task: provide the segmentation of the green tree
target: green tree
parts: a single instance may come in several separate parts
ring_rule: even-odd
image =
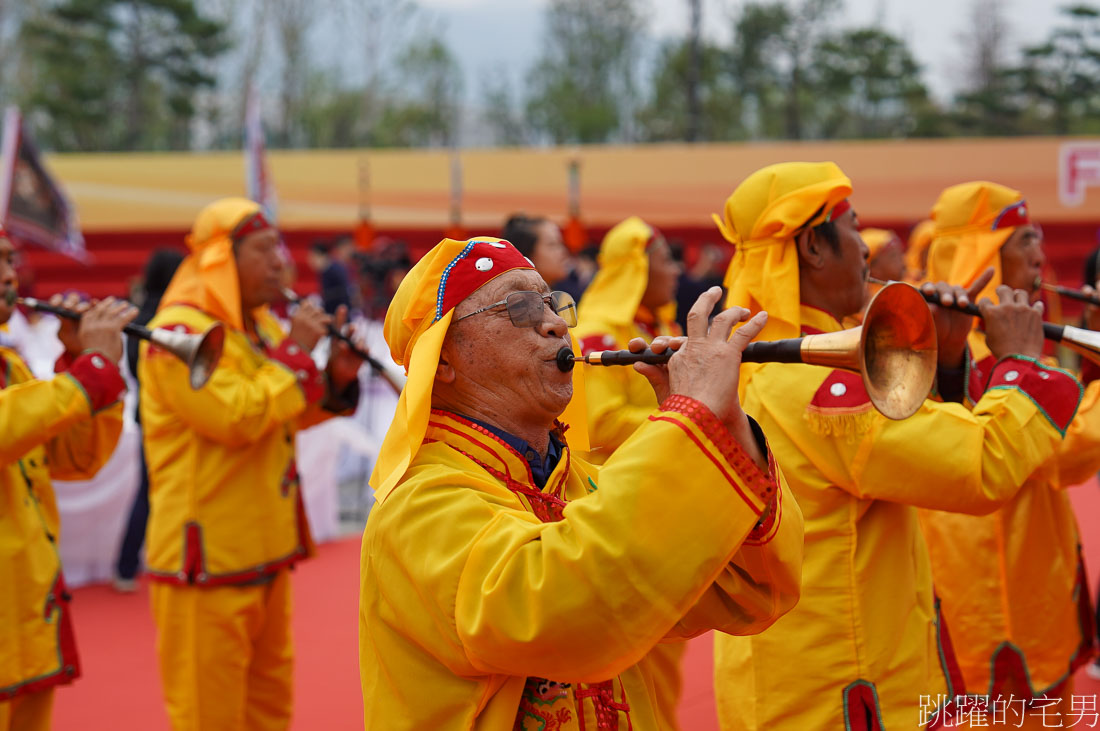
[[[933,132],[934,107],[920,78],[920,67],[902,40],[881,29],[874,27],[845,30],[824,39],[815,50],[816,83],[820,100],[816,120],[820,136],[827,138],[846,137],[865,138],[902,137]]]
[[[528,77],[529,94],[526,105],[526,117],[533,128],[557,143],[595,143],[629,137],[635,91],[634,80],[639,38],[643,24],[637,0],[551,0],[546,12],[545,48]]]
[[[1032,107],[1044,119],[1043,127],[1057,134],[1095,132],[1099,128],[1095,120],[1100,107],[1100,9],[1089,5],[1079,4],[1060,8],[1066,24],[1053,29],[1049,37],[1044,43],[1024,49],[1024,62],[1018,72],[1023,93]]]
[[[813,77],[813,53],[827,35],[829,22],[839,7],[839,0],[774,0],[770,2],[751,2],[746,4],[735,20],[732,60],[733,73],[746,99],[751,104],[749,125],[754,137],[785,137],[789,139],[801,139],[808,136],[815,107],[819,100]]]
[[[197,91],[215,84],[209,71],[215,58],[227,48],[223,25],[200,14],[191,0],[65,0],[23,23],[22,35],[31,71],[30,91],[26,103],[43,118],[40,138],[58,149],[89,150],[184,149],[188,148]]]
[[[956,96],[951,112],[954,133],[1003,136],[1021,134],[1024,105],[1021,96],[1020,74],[1008,59],[1009,53],[1008,42],[1009,30],[1005,7],[999,0],[972,0],[970,11],[970,28],[962,37],[964,55],[967,59],[966,84]]]
[[[453,54],[439,38],[430,38],[410,44],[397,60],[396,87],[401,95],[384,106],[379,122],[373,133],[372,143],[384,146],[448,146],[456,143],[462,90],[461,71]]]
[[[699,140],[722,141],[744,139],[747,134],[743,121],[743,112],[739,90],[731,73],[726,52],[715,45],[701,43],[699,48],[698,75],[696,86],[699,114],[697,131],[691,128],[690,107],[688,78],[690,73],[690,41],[664,43],[657,60],[650,101],[638,114],[642,139],[649,141],[687,140],[693,135]]]

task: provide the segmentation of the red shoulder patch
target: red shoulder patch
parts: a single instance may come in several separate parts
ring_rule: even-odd
[[[582,355],[587,355],[593,352],[618,349],[615,338],[609,334],[603,333],[596,333],[580,339],[579,343]]]
[[[817,390],[810,404],[810,408],[820,410],[827,410],[833,412],[860,412],[872,407],[871,401],[863,383],[860,374],[842,370],[833,370]]]

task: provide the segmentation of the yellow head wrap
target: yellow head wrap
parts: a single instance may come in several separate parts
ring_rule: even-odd
[[[994,266],[995,273],[992,280],[978,296],[994,298],[995,288],[1002,283],[1000,249],[1020,223],[1026,223],[1027,211],[1021,192],[987,181],[976,181],[953,186],[943,191],[933,207],[932,216],[935,225],[928,259],[927,280],[945,282],[968,287],[988,266]]]
[[[630,217],[613,227],[602,241],[598,257],[599,267],[596,275],[586,289],[579,304],[579,317],[583,320],[595,319],[618,326],[629,326],[635,319],[648,283],[649,254],[647,249],[657,233],[639,217]],[[655,315],[659,322],[669,323],[675,319],[675,303],[671,302],[662,307]]]
[[[388,309],[384,323],[384,335],[394,361],[405,367],[408,379],[399,399],[393,420],[384,440],[370,481],[379,502],[384,500],[401,479],[423,442],[430,414],[433,385],[442,345],[452,320],[455,305],[503,273],[516,269],[535,269],[510,243],[497,238],[482,237],[465,241],[444,239],[415,264],[402,281]],[[570,440],[577,448],[588,449],[584,417],[574,418],[575,414],[584,414],[583,391],[578,396],[577,385],[582,369],[574,368],[574,397],[561,420],[571,425]]]
[[[873,261],[877,255],[883,251],[889,244],[895,241],[901,242],[895,233],[891,230],[875,228],[865,228],[860,231],[861,237],[868,248],[869,252],[868,262]]]
[[[743,181],[725,202],[723,218],[713,217],[723,235],[737,249],[726,274],[727,306],[747,307],[754,313],[765,309],[769,314],[768,322],[757,340],[772,340],[800,336],[801,330],[798,254],[794,241],[795,233],[829,220],[835,207],[852,193],[851,182],[834,162],[793,162],[773,165],[758,170]]]
[[[255,222],[255,231],[271,227],[263,218],[262,208],[258,203],[242,198],[225,198],[210,204],[200,212],[186,241],[190,253],[182,262],[163,296],[160,308],[176,304],[186,304],[197,308],[238,330],[244,329],[238,273],[233,251],[233,236],[244,223]],[[257,320],[266,319],[266,307],[256,308],[253,314]]]
[[[911,278],[921,276],[923,282],[923,276],[927,263],[922,263],[922,257],[931,243],[936,223],[929,218],[920,222],[913,227],[909,235],[905,258],[906,258],[906,268]]]

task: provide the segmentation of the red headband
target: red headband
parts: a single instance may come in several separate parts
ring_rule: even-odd
[[[230,235],[231,240],[236,243],[248,235],[256,232],[274,228],[271,223],[267,220],[262,210],[244,218],[233,230]]]
[[[448,265],[443,271],[437,293],[435,316],[433,322],[439,320],[442,316],[475,291],[500,275],[515,269],[534,269],[532,262],[522,255],[509,241],[487,241],[471,240],[467,245]]]
[[[832,222],[836,220],[851,209],[851,205],[848,199],[844,199],[833,208],[826,217],[824,223]]]
[[[1004,228],[1011,228],[1030,224],[1029,211],[1025,200],[1021,200],[1016,203],[1009,205],[1002,210],[992,224],[991,230],[995,231]]]

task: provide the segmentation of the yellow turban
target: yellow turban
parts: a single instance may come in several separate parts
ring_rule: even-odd
[[[987,181],[978,181],[953,186],[943,191],[933,207],[932,216],[935,226],[931,241],[926,278],[931,281],[946,281],[952,284],[968,286],[990,265],[995,269],[994,277],[978,296],[994,298],[995,289],[1002,283],[1000,249],[1018,226],[1028,223],[1028,211],[1021,192]]]
[[[599,270],[586,289],[579,304],[579,316],[582,321],[593,320],[629,327],[634,321],[648,283],[649,254],[647,249],[656,236],[655,230],[638,217],[630,217],[613,227],[602,241],[598,257]],[[675,302],[661,308],[660,312],[654,313],[660,322],[670,323],[675,319]]]
[[[891,230],[875,228],[865,228],[860,231],[861,237],[868,248],[869,252],[868,261],[873,261],[877,255],[883,251],[890,243],[897,241],[900,245],[900,241],[895,233]]]
[[[799,231],[831,220],[835,207],[852,194],[851,182],[834,162],[793,162],[772,165],[757,171],[744,180],[725,202],[723,218],[713,217],[723,235],[737,249],[726,274],[727,306],[744,306],[754,313],[765,309],[769,314],[768,322],[757,340],[773,340],[800,336],[801,328],[798,256],[794,238]]]
[[[442,345],[452,320],[455,306],[486,284],[508,271],[519,269],[534,270],[534,266],[508,242],[491,236],[465,241],[444,239],[417,262],[402,281],[388,309],[384,323],[384,335],[394,361],[405,367],[408,379],[399,399],[393,420],[384,440],[370,481],[378,501],[382,502],[404,474],[423,442],[431,409],[432,391]],[[569,439],[579,449],[588,449],[584,417],[572,418],[574,413],[584,414],[583,398],[578,399],[577,384],[581,368],[574,370],[574,398],[562,418],[573,427]]]
[[[936,223],[929,218],[920,222],[913,227],[909,235],[905,258],[906,258],[906,268],[911,278],[921,277],[920,281],[924,281],[924,272],[928,262],[921,262],[925,252],[931,243]]]
[[[233,240],[273,226],[264,217],[260,204],[241,198],[224,198],[209,205],[200,212],[186,241],[190,253],[179,266],[161,301],[161,310],[169,305],[184,304],[197,308],[238,330],[244,329],[239,280],[233,249]],[[260,307],[252,313],[257,321],[268,318],[266,307]]]

